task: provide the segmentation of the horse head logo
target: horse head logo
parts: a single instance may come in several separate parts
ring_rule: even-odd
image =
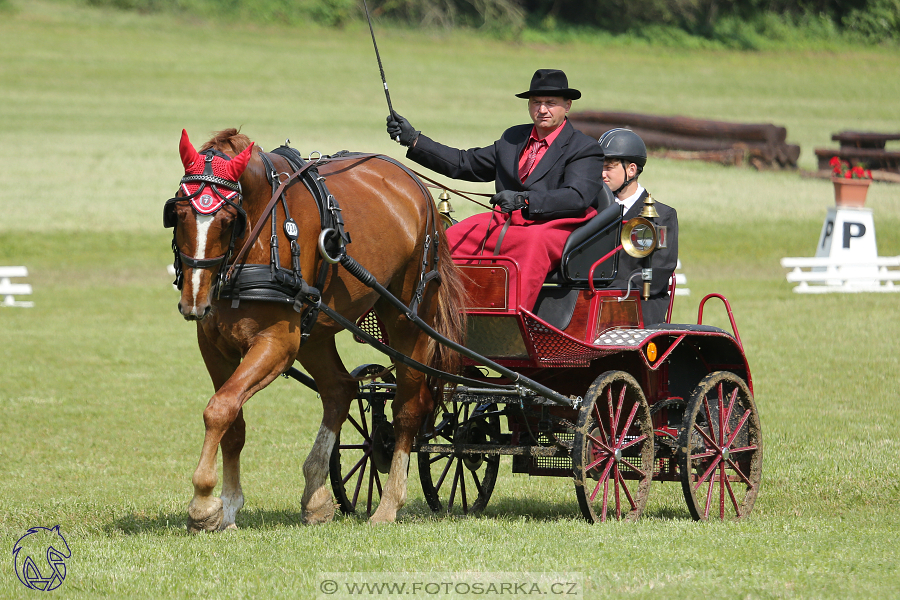
[[[71,551],[58,526],[51,529],[40,527],[30,528],[28,532],[17,541],[13,549],[14,563],[17,576],[22,583],[28,588],[42,591],[49,591],[59,588],[66,576],[66,569],[65,560],[71,557]]]

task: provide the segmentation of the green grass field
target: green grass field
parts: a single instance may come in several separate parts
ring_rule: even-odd
[[[793,294],[778,261],[784,256],[812,256],[831,193],[831,183],[790,172],[759,172],[688,162],[650,161],[641,182],[680,213],[681,257],[692,295],[677,300],[675,321],[695,322],[698,299],[715,290],[730,297],[750,363],[766,446],[762,490],[751,518],[741,523],[691,522],[677,484],[655,484],[644,517],[636,524],[587,525],[580,516],[571,480],[513,476],[506,461],[483,517],[444,518],[430,514],[411,468],[409,500],[396,525],[374,528],[362,520],[340,517],[326,526],[300,524],[301,465],[318,429],[319,400],[299,384],[280,379],[247,403],[248,440],[242,459],[245,502],[237,532],[193,537],[185,532],[186,507],[203,434],[202,412],[212,390],[197,349],[194,328],[179,317],[166,266],[171,261],[170,232],[162,228],[161,209],[183,173],[176,147],[183,127],[198,146],[212,131],[236,125],[269,150],[288,138],[302,151],[362,150],[404,156],[383,132],[386,109],[367,29],[276,29],[100,11],[40,0],[16,0],[0,18],[0,265],[28,265],[35,308],[0,308],[0,546],[0,598],[23,598],[31,594],[16,578],[9,552],[29,527],[60,525],[73,552],[59,597],[315,598],[324,572],[579,573],[585,598],[888,598],[900,595],[900,521],[897,297],[890,294],[807,296]],[[783,125],[802,148],[801,168],[814,168],[813,147],[833,145],[829,136],[840,129],[899,130],[900,57],[888,51],[746,53],[596,45],[538,46],[485,41],[466,33],[442,35],[376,29],[395,108],[425,133],[460,148],[488,143],[506,126],[526,120],[525,105],[512,96],[526,87],[534,68],[559,66],[585,95],[575,108],[626,110]],[[900,187],[875,182],[870,191],[881,256],[900,255]],[[349,368],[381,357],[345,340],[345,361]],[[724,326],[723,312],[711,305],[708,322]],[[475,211],[456,200],[458,215]]]

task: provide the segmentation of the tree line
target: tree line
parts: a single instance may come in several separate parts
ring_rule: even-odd
[[[618,34],[650,35],[654,32],[678,30],[693,36],[726,40],[749,28],[764,36],[775,30],[805,28],[817,31],[819,35],[848,35],[859,40],[874,43],[900,40],[900,0],[367,0],[369,8],[375,18],[416,26],[478,28],[514,37],[527,28],[541,30],[592,28]],[[362,0],[81,0],[89,4],[152,12],[168,10],[267,21],[298,22],[309,19],[328,25],[338,26],[364,17]]]

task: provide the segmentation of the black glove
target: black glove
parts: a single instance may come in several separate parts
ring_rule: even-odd
[[[397,141],[402,145],[408,147],[413,144],[421,132],[414,129],[412,125],[404,118],[395,112],[387,116],[387,131],[391,138]]]
[[[493,205],[497,205],[503,213],[511,213],[516,210],[525,209],[528,205],[528,191],[521,191],[505,190],[495,194],[489,202]]]

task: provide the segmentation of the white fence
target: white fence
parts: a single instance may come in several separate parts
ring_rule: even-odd
[[[895,286],[894,281],[900,281],[900,271],[889,267],[900,267],[900,256],[894,257],[878,257],[866,259],[825,257],[785,258],[781,259],[781,267],[792,269],[787,275],[787,281],[798,283],[792,290],[797,293],[822,293],[837,292],[850,293],[873,292],[900,292],[900,286]]]
[[[15,296],[23,296],[32,294],[32,285],[24,283],[12,283],[10,279],[27,277],[28,273],[27,268],[23,266],[16,266],[14,267],[0,267],[0,299],[1,297],[0,306],[9,307],[33,307],[35,303],[28,301],[22,301],[16,300]]]

